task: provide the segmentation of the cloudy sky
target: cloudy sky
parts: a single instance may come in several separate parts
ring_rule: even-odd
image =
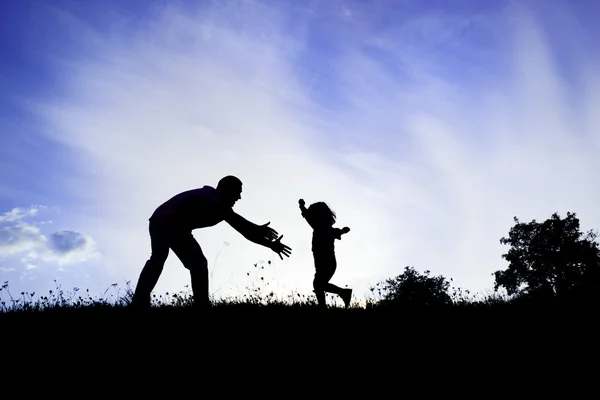
[[[180,191],[215,183],[230,173],[242,178],[244,192],[235,210],[256,224],[270,222],[292,249],[292,256],[282,261],[274,252],[247,241],[225,223],[194,233],[209,261],[212,291],[217,297],[245,293],[247,285],[262,284],[284,296],[293,290],[310,294],[314,269],[310,249],[311,231],[299,213],[298,200],[325,201],[338,213],[338,227],[350,226],[351,232],[335,243],[339,266],[332,282],[355,288],[356,297],[367,295],[369,286],[400,273],[408,265],[453,279],[455,285],[480,293],[493,287],[492,272],[506,267],[499,239],[508,233],[515,216],[524,221],[547,219],[553,213],[577,212],[584,230],[600,228],[600,184],[595,175],[600,167],[600,67],[594,22],[600,15],[599,1],[465,1],[369,0],[254,1],[24,0],[3,3],[0,13],[0,272],[13,293],[53,289],[55,278],[66,290],[76,287],[100,294],[113,283],[134,285],[149,254],[148,218],[156,206]],[[172,252],[155,292],[184,290],[189,274]],[[253,264],[266,267],[258,275]]]

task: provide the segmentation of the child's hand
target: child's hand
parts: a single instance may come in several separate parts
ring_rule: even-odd
[[[304,206],[305,205],[305,201],[303,199],[299,199],[298,203],[299,203],[300,206]]]
[[[350,230],[350,228],[349,227],[345,227],[341,230],[342,234],[345,234],[349,232]]]

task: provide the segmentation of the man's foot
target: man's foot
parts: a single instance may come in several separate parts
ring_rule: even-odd
[[[341,296],[346,308],[349,307],[351,300],[352,293],[352,289],[348,288],[347,289],[343,289],[344,293]]]
[[[137,300],[133,300],[126,308],[127,316],[134,318],[141,318],[148,315],[151,309],[151,303]]]
[[[207,300],[208,301],[195,301],[192,306],[193,309],[198,312],[209,312],[212,310],[213,306],[211,302]]]
[[[136,310],[147,310],[151,308],[151,299],[150,295],[146,296],[143,296],[134,294],[132,297],[131,301],[128,306],[129,309]]]

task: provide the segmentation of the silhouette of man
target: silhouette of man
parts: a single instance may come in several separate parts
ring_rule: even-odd
[[[289,257],[292,249],[281,243],[277,231],[269,227],[270,221],[263,225],[254,224],[233,211],[234,204],[241,198],[242,186],[241,180],[234,176],[226,176],[219,181],[216,189],[210,186],[189,190],[176,195],[158,207],[149,219],[149,232],[151,239],[151,256],[147,261],[141,272],[132,301],[133,306],[150,307],[150,296],[160,277],[170,249],[175,253],[186,269],[190,272],[192,289],[195,305],[210,306],[208,264],[201,248],[192,235],[192,230],[213,226],[224,220],[248,240],[271,249],[283,259],[282,253]]]

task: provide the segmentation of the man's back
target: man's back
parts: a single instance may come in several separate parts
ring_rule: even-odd
[[[158,207],[149,219],[154,220],[159,219],[163,222],[176,225],[185,229],[191,230],[206,227],[213,226],[221,222],[225,217],[227,212],[233,209],[222,204],[216,189],[210,186],[205,186],[201,188],[185,191],[174,196]]]

